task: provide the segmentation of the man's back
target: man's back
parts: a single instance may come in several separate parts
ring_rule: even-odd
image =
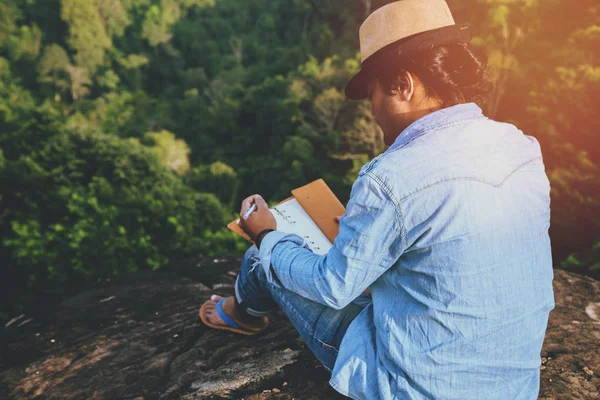
[[[549,312],[554,306],[552,286],[553,273],[548,229],[550,218],[549,182],[546,176],[538,142],[510,125],[488,120],[474,103],[444,109],[418,120],[405,131],[388,150],[363,167],[359,175],[368,174],[386,188],[400,214],[405,244],[405,249],[398,261],[371,286],[373,302],[350,326],[341,346],[331,382],[333,386],[353,397],[360,398],[529,399],[536,398],[539,388],[540,353]],[[374,334],[364,335],[367,328]]]

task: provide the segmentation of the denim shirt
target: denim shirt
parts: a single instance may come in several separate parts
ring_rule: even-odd
[[[364,166],[353,185],[347,211],[340,221],[339,232],[329,252],[321,256],[312,253],[298,235],[274,231],[264,237],[259,254],[268,279],[278,278],[281,285],[307,298],[340,310],[358,297],[367,287],[371,287],[372,301],[351,323],[341,343],[330,383],[338,392],[355,399],[536,399],[539,391],[541,350],[550,310],[554,308],[552,259],[548,231],[550,220],[550,185],[546,175],[539,142],[511,125],[487,119],[476,104],[468,103],[442,109],[417,120],[401,133],[391,147]]]

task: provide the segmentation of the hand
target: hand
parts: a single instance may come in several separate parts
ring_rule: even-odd
[[[341,219],[341,218],[343,215],[339,216],[336,216],[335,218],[336,222],[340,223]]]
[[[265,229],[270,228],[275,230],[277,227],[276,221],[271,213],[265,200],[259,195],[255,194],[244,199],[241,206],[240,215],[240,221],[239,225],[250,237],[253,241],[256,239],[256,235]],[[247,220],[243,220],[243,215],[252,204],[252,203],[256,203],[257,209],[251,213]]]

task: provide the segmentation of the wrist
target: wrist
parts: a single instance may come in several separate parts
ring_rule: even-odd
[[[257,249],[260,249],[260,245],[262,241],[263,238],[269,233],[275,230],[275,229],[268,228],[261,231],[257,234],[255,239],[254,241],[257,247]]]

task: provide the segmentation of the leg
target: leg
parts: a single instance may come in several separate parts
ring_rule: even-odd
[[[323,365],[330,371],[332,370],[336,359],[340,343],[350,323],[361,312],[364,307],[352,302],[342,310],[335,310],[326,306],[303,297],[283,287],[276,281],[268,281],[265,273],[258,257],[258,251],[254,245],[246,252],[236,283],[236,300],[247,313],[254,316],[264,316],[271,310],[279,306],[297,330],[307,345]]]

